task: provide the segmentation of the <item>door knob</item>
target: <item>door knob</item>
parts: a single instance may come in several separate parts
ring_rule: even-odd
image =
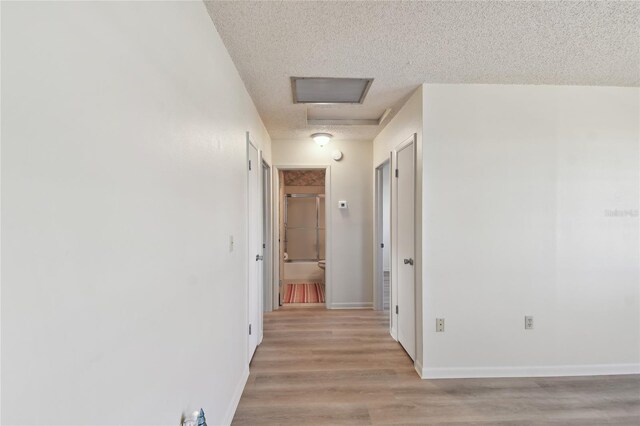
[[[414,260],[411,258],[406,259],[405,257],[404,262],[405,266],[407,264],[412,265],[414,264]]]
[[[259,261],[263,260],[263,256],[259,255],[256,255],[256,259],[254,260]]]

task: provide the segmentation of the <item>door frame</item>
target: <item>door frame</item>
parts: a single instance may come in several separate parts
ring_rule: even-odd
[[[331,231],[332,227],[331,212],[331,165],[315,165],[274,165],[272,168],[272,194],[277,194],[278,203],[272,202],[272,226],[275,234],[280,232],[279,225],[280,214],[279,207],[280,188],[279,175],[280,171],[292,170],[321,169],[325,170],[325,258],[326,262],[325,271],[325,305],[326,309],[332,309],[332,271],[333,267],[332,256],[332,236]],[[279,265],[280,243],[279,238],[272,238],[272,252],[275,255],[272,257],[273,295],[273,310],[280,309],[279,302],[280,276]]]
[[[391,304],[390,308],[392,321],[391,326],[391,335],[397,342],[399,338],[398,331],[398,318],[395,310],[395,306],[398,301],[398,269],[400,266],[398,260],[398,181],[395,174],[398,167],[398,153],[409,145],[413,143],[414,173],[414,232],[417,228],[416,223],[418,219],[416,214],[417,192],[418,188],[417,181],[417,133],[413,134],[394,147],[392,154],[391,183],[391,239],[392,243],[391,262]],[[420,260],[415,258],[417,252],[416,247],[416,242],[417,238],[414,238],[414,246],[413,250],[414,254],[413,282],[414,294],[414,333],[417,333],[418,327],[417,321],[418,315],[417,305],[416,266]],[[417,359],[417,335],[414,335],[415,356]]]
[[[392,161],[392,153],[390,152],[388,157],[376,166],[374,170],[375,175],[374,210],[374,276],[373,299],[373,305],[375,310],[383,310],[384,296],[384,265],[383,250],[379,250],[384,242],[384,230],[383,197],[384,185],[383,181],[384,177],[383,172],[384,167],[388,165],[389,169],[389,210],[387,213],[389,216],[390,233],[392,220],[391,215],[392,208],[391,205],[392,181],[391,177]],[[385,247],[389,252],[391,257],[392,252],[391,235],[390,235],[389,244],[389,248]],[[391,279],[391,259],[390,261],[390,281]],[[391,310],[391,296],[390,298],[390,312]],[[390,327],[391,325],[391,313],[390,315]]]
[[[261,151],[260,155],[261,163],[261,179],[263,214],[263,254],[264,258],[263,265],[263,298],[263,312],[269,312],[273,310],[273,248],[273,222],[272,218],[273,214],[272,169],[271,165],[265,160]]]

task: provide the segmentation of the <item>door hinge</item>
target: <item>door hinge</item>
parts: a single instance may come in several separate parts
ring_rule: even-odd
[[[384,248],[384,243],[381,243],[380,246],[382,248]]]
[[[252,170],[252,163],[250,159],[249,162],[249,170]]]
[[[395,311],[396,315],[399,314],[399,308],[397,304],[395,307]]]
[[[398,178],[399,176],[399,169],[395,169],[395,177]]]
[[[265,247],[266,249],[266,245],[264,242],[262,245],[263,250]]]
[[[249,335],[253,334],[252,333],[252,324],[249,324]]]

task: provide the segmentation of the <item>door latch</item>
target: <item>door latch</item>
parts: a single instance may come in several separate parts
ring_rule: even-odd
[[[407,264],[412,265],[414,264],[414,260],[411,258],[405,258],[404,261],[405,266]]]
[[[259,255],[256,255],[256,259],[254,260],[259,261],[263,260],[263,256]]]

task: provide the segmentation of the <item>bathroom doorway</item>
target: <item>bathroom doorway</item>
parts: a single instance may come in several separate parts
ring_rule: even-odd
[[[326,302],[326,267],[327,225],[326,214],[327,208],[326,195],[327,171],[324,167],[313,169],[278,169],[278,214],[279,260],[278,264],[279,278],[279,306],[324,306]]]

